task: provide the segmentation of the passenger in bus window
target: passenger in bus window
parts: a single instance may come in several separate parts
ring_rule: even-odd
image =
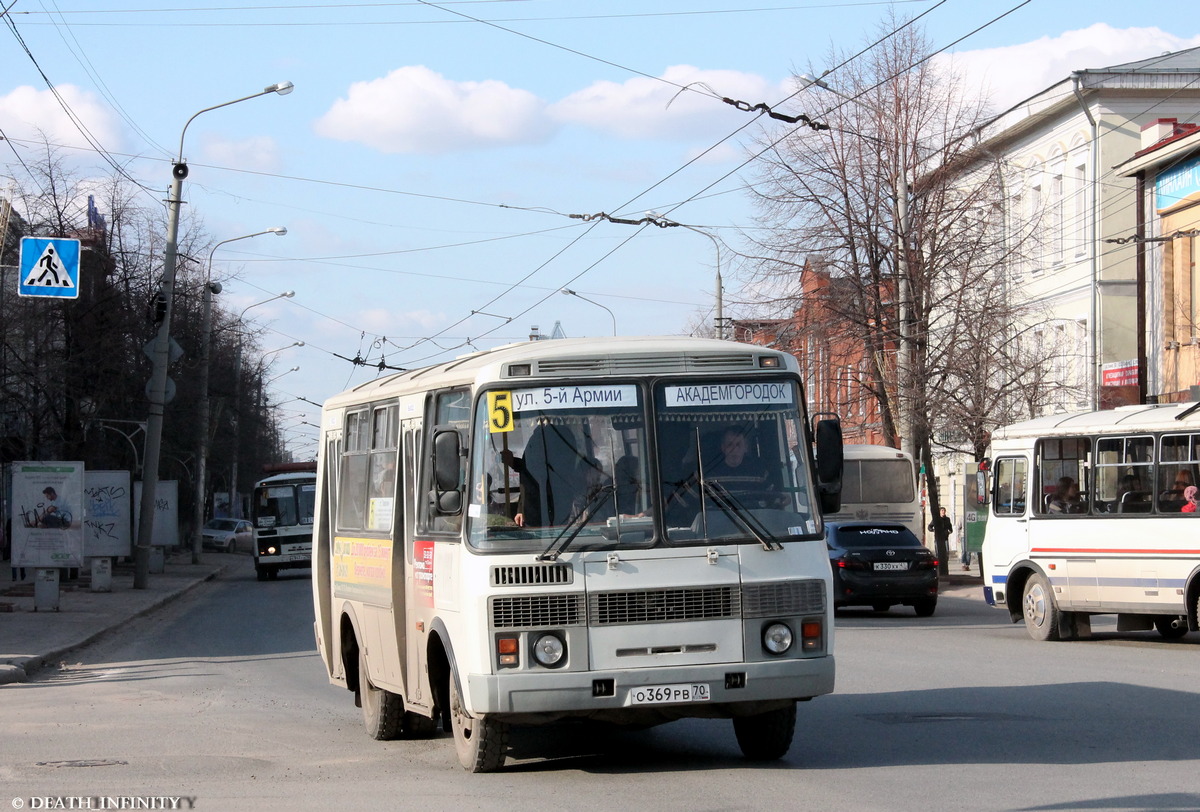
[[[1149,496],[1144,489],[1140,477],[1135,473],[1128,473],[1122,477],[1118,491],[1117,508],[1118,512],[1148,512],[1152,506],[1146,501]]]
[[[1159,495],[1160,509],[1165,512],[1171,512],[1182,509],[1185,504],[1185,494],[1186,488],[1193,485],[1192,475],[1191,471],[1185,468],[1181,468],[1176,472],[1173,485],[1165,490]]]
[[[1193,485],[1185,488],[1184,493],[1185,503],[1181,509],[1182,513],[1196,513],[1198,505],[1197,495],[1198,491],[1197,487]]]
[[[1082,513],[1084,509],[1080,496],[1079,486],[1072,477],[1061,477],[1055,492],[1051,498],[1048,507],[1048,512],[1054,514],[1075,514]]]

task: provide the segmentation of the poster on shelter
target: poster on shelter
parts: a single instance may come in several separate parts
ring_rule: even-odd
[[[29,461],[12,463],[12,566],[17,567],[83,567],[83,505],[84,463],[54,461],[40,462]]]
[[[83,523],[85,557],[121,557],[131,555],[131,531],[132,491],[129,471],[85,471],[84,492],[85,513]]]
[[[164,481],[160,479],[157,483],[152,533],[151,546],[174,547],[179,545],[178,509],[178,482],[173,480]],[[142,488],[142,481],[137,481],[134,490],[134,511],[135,533],[140,527],[140,519]]]

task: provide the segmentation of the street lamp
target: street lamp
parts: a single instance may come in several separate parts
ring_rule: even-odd
[[[294,298],[294,291],[288,290],[264,300],[250,304],[240,312],[235,323],[235,328],[238,333],[238,339],[235,364],[233,418],[234,422],[233,453],[229,495],[229,508],[230,518],[240,518],[236,515],[235,506],[237,498],[237,482],[240,444],[239,439],[243,345],[242,320],[248,310],[282,298]],[[265,353],[262,357],[294,347],[304,346],[304,341],[296,341],[291,344]]]
[[[293,372],[300,370],[300,366],[296,365],[282,373],[271,378],[262,385],[264,389],[275,381]]]
[[[286,95],[295,87],[290,81],[271,85],[254,94],[200,110],[189,118],[181,132],[179,151],[172,170],[173,180],[168,201],[169,213],[167,234],[164,248],[162,293],[165,303],[163,319],[151,344],[152,375],[148,386],[149,412],[147,422],[138,533],[134,553],[135,565],[134,588],[145,589],[148,585],[149,563],[160,462],[163,420],[167,398],[167,377],[170,347],[170,331],[176,268],[178,236],[183,180],[188,176],[188,167],[183,156],[184,140],[187,128],[195,118],[206,112],[271,93]]]
[[[911,372],[912,358],[912,344],[909,332],[909,298],[910,282],[908,268],[908,241],[911,228],[909,210],[909,188],[906,165],[907,152],[900,156],[896,170],[895,189],[896,253],[899,343],[897,358],[897,407],[901,449],[911,454],[915,453],[911,414],[912,406],[909,394],[912,390]],[[860,99],[840,92],[821,79],[806,74],[799,77],[805,88],[813,86],[818,87],[875,114],[880,112]]]
[[[581,295],[574,290],[563,288],[560,292],[565,295],[570,295],[590,303],[607,311],[612,321],[613,329],[613,335],[617,336],[617,324],[615,316],[609,308],[599,303]]]
[[[662,225],[672,227],[681,227],[707,237],[713,242],[716,255],[715,300],[715,312],[714,323],[715,331],[717,339],[725,339],[723,305],[723,282],[720,263],[721,256],[720,245],[718,238],[706,230],[697,227],[676,222],[654,211],[647,211],[646,216]]]
[[[282,236],[287,234],[286,227],[273,227],[263,231],[224,240],[215,244],[210,252],[202,298],[202,329],[200,367],[199,438],[197,457],[197,471],[195,487],[195,502],[193,514],[193,526],[192,563],[199,563],[202,547],[204,516],[207,488],[206,467],[209,443],[210,402],[208,392],[209,373],[210,369],[211,315],[212,295],[221,293],[221,283],[212,281],[213,258],[218,248],[228,243],[272,233]]]

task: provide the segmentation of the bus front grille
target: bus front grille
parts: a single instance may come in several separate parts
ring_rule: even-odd
[[[753,618],[824,613],[826,597],[825,584],[822,580],[809,579],[756,583],[746,585],[743,590],[743,612],[745,617]]]
[[[740,590],[735,586],[706,587],[603,592],[588,594],[588,625],[597,626],[624,624],[671,622],[738,617],[741,612]]]
[[[584,598],[581,593],[570,594],[491,597],[491,607],[492,629],[507,629],[573,626],[582,625],[584,620]]]

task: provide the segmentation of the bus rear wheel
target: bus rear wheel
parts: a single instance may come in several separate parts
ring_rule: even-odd
[[[377,740],[392,740],[398,738],[402,732],[405,715],[403,698],[395,693],[377,687],[370,682],[365,651],[360,648],[358,659],[358,697],[363,713],[364,723],[369,736]]]
[[[1166,639],[1177,639],[1182,637],[1187,634],[1189,630],[1186,617],[1168,616],[1155,617],[1154,623],[1159,635]]]
[[[1059,629],[1060,611],[1055,601],[1048,581],[1044,575],[1036,573],[1029,577],[1025,584],[1023,592],[1023,612],[1026,628],[1032,638],[1039,641],[1059,640]]]
[[[792,746],[792,738],[796,732],[796,703],[794,702],[788,707],[747,716],[733,716],[733,731],[743,755],[752,761],[772,761],[784,757]]]
[[[465,709],[460,692],[458,675],[456,671],[449,677],[449,708],[452,732],[457,755],[461,766],[474,773],[495,771],[504,765],[508,738],[508,728],[506,724],[490,719],[485,715],[473,718]]]

